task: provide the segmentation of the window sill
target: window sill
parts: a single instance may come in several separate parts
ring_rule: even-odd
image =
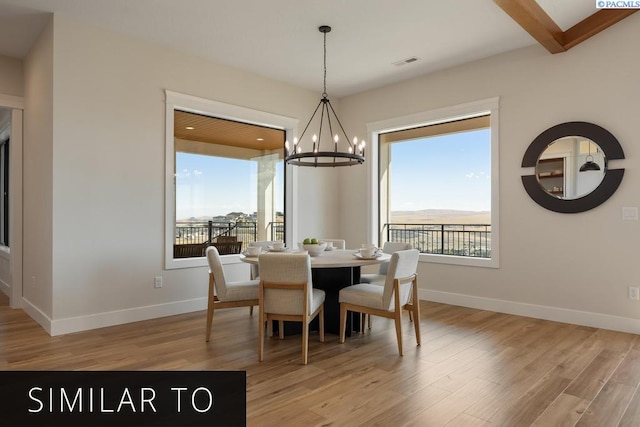
[[[173,259],[169,260],[165,268],[167,270],[178,269],[191,268],[208,267],[208,263],[206,257],[198,257],[196,258],[183,258]],[[240,259],[240,254],[235,254],[231,255],[221,255],[222,265],[239,264],[243,262]]]
[[[426,254],[420,254],[419,262],[428,263],[444,264],[477,267],[490,268],[499,268],[499,263],[497,259],[489,258],[477,258],[457,256],[448,255]]]

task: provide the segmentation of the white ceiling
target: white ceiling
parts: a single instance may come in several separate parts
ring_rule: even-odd
[[[0,55],[23,58],[47,21],[49,13],[58,13],[97,26],[124,33],[278,80],[322,92],[322,34],[316,29],[322,24],[330,25],[334,30],[327,35],[327,91],[330,96],[344,96],[537,43],[491,0],[135,0],[0,0]],[[560,27],[565,30],[596,11],[594,0],[537,0]],[[393,63],[414,56],[421,58],[417,62],[400,66]]]

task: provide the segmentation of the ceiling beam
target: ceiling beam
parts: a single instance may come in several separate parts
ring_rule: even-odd
[[[639,9],[603,9],[586,18],[564,32],[560,28],[546,12],[539,6],[535,0],[493,0],[497,5],[552,54],[564,52],[614,24],[637,11]]]
[[[611,26],[635,12],[639,9],[602,9],[578,23],[564,32],[564,45],[567,50],[582,42]]]
[[[518,24],[551,53],[560,53],[566,50],[563,45],[563,32],[560,28],[538,4],[535,0],[493,0],[500,7]]]

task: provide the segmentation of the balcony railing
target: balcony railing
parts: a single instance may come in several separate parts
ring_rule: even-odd
[[[389,223],[384,225],[387,241],[407,242],[422,253],[449,255],[485,258],[491,258],[491,225],[483,224],[409,224]]]
[[[285,228],[283,222],[270,222],[267,227],[268,233],[268,240],[275,241],[284,242],[285,236]]]
[[[222,236],[229,236],[236,237],[237,241],[242,242],[242,247],[243,251],[250,243],[257,241],[257,222],[216,222],[210,221],[206,223],[182,222],[176,222],[174,244],[178,245],[193,244],[207,244],[215,241]],[[272,222],[267,225],[267,240],[278,241],[284,241],[284,222]]]

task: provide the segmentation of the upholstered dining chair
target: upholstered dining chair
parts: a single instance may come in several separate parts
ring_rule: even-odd
[[[268,247],[273,245],[274,241],[257,241],[250,243],[250,246],[257,246],[261,247],[263,251],[266,251]],[[253,280],[257,280],[259,275],[259,266],[255,264],[251,264],[250,267],[251,268],[250,273],[250,278]]]
[[[346,249],[346,241],[343,239],[317,239],[321,242],[331,242],[336,249],[342,249],[342,250]]]
[[[387,270],[389,265],[389,261],[380,264],[378,273],[369,273],[361,274],[360,279],[360,283],[369,283],[383,286],[386,280]],[[412,249],[411,243],[401,242],[392,242],[388,241],[383,244],[382,253],[391,254],[398,251]],[[362,314],[361,323],[361,332],[364,332],[364,325],[367,324],[368,329],[371,329],[372,325],[372,318],[366,314]],[[410,318],[412,321],[412,315],[410,311]]]
[[[302,363],[306,365],[308,358],[308,346],[309,324],[315,317],[319,316],[320,341],[324,343],[324,309],[325,291],[313,288],[312,283],[310,255],[306,254],[291,254],[267,253],[259,256],[260,277],[259,288],[259,361],[263,361],[264,341],[264,322],[279,321],[281,340],[283,336],[283,321],[291,321],[302,322]]]
[[[255,264],[250,264],[250,280],[259,280],[259,266]],[[271,241],[256,241],[249,244],[249,246],[257,246],[261,247],[263,251],[264,251],[275,242]],[[254,314],[253,313],[253,306],[250,307],[250,315]]]
[[[384,285],[386,278],[387,270],[390,262],[385,262],[380,264],[378,273],[365,274],[361,274],[360,279],[360,283],[373,283],[377,284]],[[401,242],[390,242],[388,241],[383,244],[382,252],[388,254],[392,254],[398,251],[412,249],[411,243]]]
[[[227,282],[225,276],[219,252],[215,246],[209,246],[206,250],[206,255],[209,266],[209,282],[208,301],[206,331],[206,341],[209,342],[211,333],[213,316],[216,309],[249,306],[252,312],[253,306],[259,305],[258,297],[259,291],[259,282],[256,280],[245,281]]]
[[[363,313],[394,319],[398,345],[399,355],[403,356],[402,333],[402,310],[407,309],[413,313],[415,333],[417,345],[421,345],[419,302],[417,292],[417,268],[419,256],[419,251],[415,249],[394,252],[391,257],[384,286],[365,283],[359,284],[341,289],[339,293],[340,311],[340,343],[345,342],[346,317],[347,311]]]

